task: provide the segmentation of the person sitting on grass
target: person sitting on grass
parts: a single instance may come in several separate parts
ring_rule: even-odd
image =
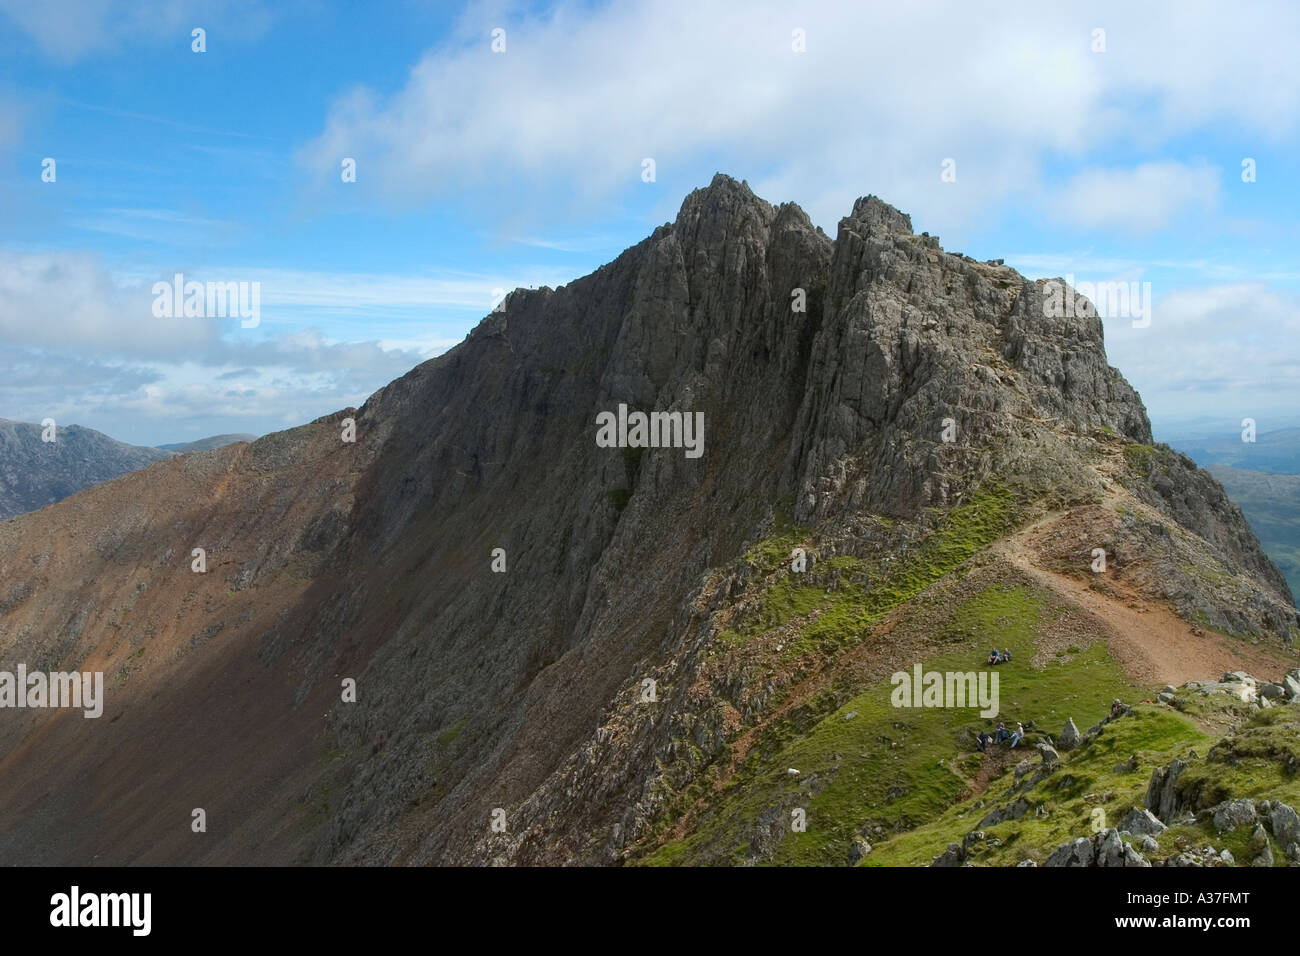
[[[1016,731],[1012,733],[1010,740],[1010,746],[1013,750],[1017,746],[1018,742],[1024,738],[1025,730],[1022,724],[1018,723]]]
[[[991,650],[987,663],[990,666],[995,666],[1000,663],[1000,652],[996,649]]]
[[[1009,663],[1011,660],[1011,651],[1008,649],[1001,652],[1000,657],[1000,663]]]
[[[998,742],[1004,742],[1011,737],[1011,733],[1007,730],[1004,721],[999,721],[996,728],[996,738]]]

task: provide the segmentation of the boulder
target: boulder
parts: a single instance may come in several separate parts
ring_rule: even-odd
[[[1187,686],[1204,695],[1221,694],[1227,694],[1245,703],[1254,703],[1257,699],[1257,690],[1255,685],[1235,681],[1223,682],[1205,681],[1203,682],[1190,682]]]
[[[1268,841],[1267,835],[1264,832],[1262,826],[1257,825],[1256,835],[1262,835],[1264,843],[1262,849],[1252,858],[1251,867],[1270,867],[1274,865],[1274,858],[1271,846]],[[1254,846],[1256,842],[1255,837],[1252,835],[1251,845]]]
[[[1037,748],[1041,756],[1043,768],[1050,768],[1056,766],[1060,759],[1058,751],[1049,744],[1044,743],[1040,743]]]
[[[1022,797],[1005,807],[992,810],[980,821],[979,826],[992,826],[1005,821],[1020,819],[1033,807],[1028,799]]]
[[[1270,845],[1268,835],[1263,825],[1257,823],[1254,828],[1248,844],[1248,849],[1252,855],[1257,855]]]
[[[1300,817],[1294,809],[1279,801],[1273,801],[1270,806],[1269,820],[1273,835],[1281,847],[1287,848],[1300,843]]]
[[[1080,838],[1059,847],[1050,854],[1044,865],[1050,867],[1147,867],[1151,865],[1140,853],[1121,839],[1116,829],[1109,828],[1090,838]]]
[[[1067,718],[1064,728],[1061,733],[1056,742],[1057,748],[1062,751],[1069,751],[1079,746],[1081,741],[1081,735],[1077,727],[1071,718]]]
[[[1086,867],[1092,865],[1095,855],[1095,850],[1091,840],[1080,837],[1069,843],[1061,845],[1050,854],[1043,865],[1047,867]]]
[[[1181,808],[1176,786],[1178,777],[1188,764],[1176,758],[1166,767],[1157,767],[1153,772],[1144,801],[1144,807],[1154,813],[1160,820],[1172,822]]]
[[[1258,686],[1258,693],[1261,699],[1276,700],[1286,699],[1286,691],[1283,685],[1265,682]]]
[[[1222,833],[1249,824],[1255,823],[1257,819],[1257,813],[1254,801],[1247,798],[1240,798],[1221,803],[1212,809],[1214,826],[1218,832]]]
[[[1166,825],[1157,818],[1150,810],[1134,808],[1120,821],[1119,829],[1127,831],[1136,836],[1148,836],[1162,833],[1167,829]]]
[[[1290,672],[1283,678],[1282,685],[1286,696],[1288,700],[1295,700],[1300,699],[1300,676],[1296,676],[1296,672]]]
[[[945,851],[932,862],[931,867],[958,867],[965,860],[966,852],[962,846],[956,843],[949,843]]]
[[[851,844],[849,856],[850,863],[855,865],[869,854],[872,849],[871,845],[865,840],[860,839],[855,841]]]

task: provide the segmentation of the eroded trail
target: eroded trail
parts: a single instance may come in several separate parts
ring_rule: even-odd
[[[1168,605],[1141,594],[1123,582],[1109,577],[1106,584],[1112,595],[1093,589],[1090,581],[1045,568],[1039,562],[1039,542],[1068,518],[1064,513],[1054,513],[995,543],[992,550],[1031,578],[1079,607],[1102,625],[1112,651],[1133,679],[1146,683],[1180,685],[1188,681],[1218,679],[1224,672],[1238,669],[1261,675],[1276,675],[1294,666],[1294,661],[1281,654],[1214,632],[1204,631],[1179,617]]]

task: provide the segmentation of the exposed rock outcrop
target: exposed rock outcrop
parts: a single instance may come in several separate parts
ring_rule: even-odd
[[[1078,838],[1059,847],[1051,853],[1043,865],[1049,867],[1150,867],[1150,863],[1138,851],[1121,839],[1116,829],[1111,828],[1104,830],[1090,838]]]

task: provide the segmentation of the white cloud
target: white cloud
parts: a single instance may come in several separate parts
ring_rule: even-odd
[[[457,329],[490,312],[493,288],[558,283],[553,276],[531,270],[513,278],[456,273],[422,276],[209,267],[182,270],[187,280],[259,282],[262,290],[262,325],[245,331],[236,318],[156,318],[152,312],[152,283],[172,274],[113,273],[99,257],[80,253],[0,252],[0,364],[9,371],[0,383],[0,409],[5,417],[37,421],[46,416],[100,428],[117,437],[152,443],[230,430],[232,421],[249,430],[273,430],[364,401],[373,391],[460,341],[447,336],[436,320],[452,315]]]
[[[1174,161],[1144,163],[1130,170],[1102,169],[1087,170],[1074,177],[1049,204],[1050,212],[1068,224],[1091,229],[1113,228],[1131,232],[1146,233],[1165,226],[1188,206],[1210,211],[1217,203],[1221,170],[1207,166],[1190,166]]]
[[[1300,296],[1278,291],[1260,283],[1241,283],[1182,290],[1155,298],[1150,327],[1136,330],[1128,319],[1106,320],[1106,340],[1109,359],[1141,393],[1153,416],[1182,417],[1196,413],[1219,413],[1240,408],[1244,414],[1276,409],[1290,397],[1281,385],[1300,380],[1300,353],[1295,344],[1300,338]]]
[[[215,321],[203,319],[186,322],[156,318],[152,314],[152,298],[146,285],[123,286],[117,285],[98,257],[77,253],[41,253],[19,254],[0,252],[0,340],[8,344],[50,348],[74,347],[88,354],[128,355],[141,359],[208,352],[219,345],[219,329]]]
[[[128,41],[143,38],[158,42],[170,39],[188,50],[191,28],[200,27],[210,30],[218,24],[225,35],[243,39],[260,35],[269,25],[269,13],[258,0],[134,0],[126,3],[95,0],[0,0],[0,12],[31,37],[45,55],[57,61],[71,63],[98,52],[114,49]]]
[[[1210,123],[1231,121],[1249,137],[1279,138],[1295,131],[1300,100],[1300,58],[1293,57],[1293,37],[1300,33],[1300,8],[1285,3],[1226,8],[1206,3],[1105,3],[1070,9],[1036,3],[999,3],[993,16],[983,5],[826,3],[798,9],[770,0],[737,6],[664,0],[654,4],[615,3],[591,11],[567,3],[543,17],[470,14],[455,40],[426,53],[397,92],[350,89],[331,108],[320,135],[297,153],[322,189],[337,181],[341,157],[358,159],[358,188],[397,207],[491,185],[498,213],[598,202],[639,183],[642,157],[655,157],[662,191],[679,200],[681,188],[699,181],[701,163],[750,179],[757,192],[775,201],[795,198],[828,230],[866,188],[930,223],[960,223],[1016,191],[1043,198],[1039,169],[1049,159],[1085,164],[1094,154],[1158,143]],[[1153,177],[1158,195],[1135,207],[1140,222],[1157,222],[1207,180],[1160,169],[1134,172],[1120,184],[1133,191]],[[507,52],[491,53],[489,31],[496,24],[507,27]],[[1091,53],[1091,30],[1107,24],[1108,52]],[[957,163],[957,182],[940,182],[940,163],[951,156]],[[807,33],[807,53],[791,52],[791,31],[798,26]],[[1241,30],[1242,20],[1269,24],[1266,30]],[[1259,78],[1259,63],[1271,65],[1267,83]]]

